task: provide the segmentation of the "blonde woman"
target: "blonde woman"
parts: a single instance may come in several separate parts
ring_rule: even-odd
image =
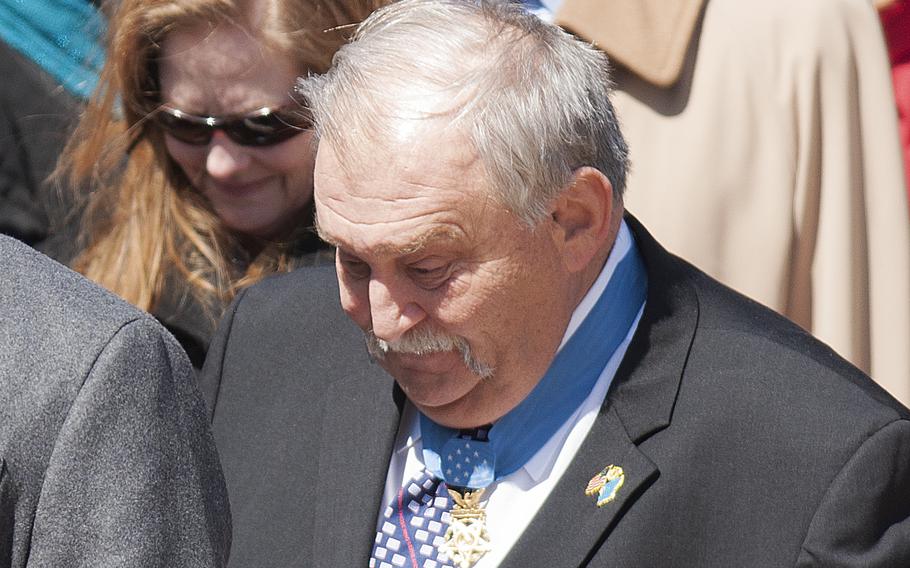
[[[236,291],[268,275],[320,260],[321,245],[312,231],[312,197],[313,137],[306,111],[291,94],[296,76],[324,72],[352,25],[366,17],[383,0],[122,0],[113,16],[106,63],[98,89],[65,152],[57,173],[73,184],[94,188],[85,206],[78,254],[72,263],[77,270],[156,316],[178,337],[197,367],[201,365],[215,322]]]

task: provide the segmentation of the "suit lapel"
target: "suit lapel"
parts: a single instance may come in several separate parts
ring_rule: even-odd
[[[648,271],[649,287],[645,311],[611,386],[610,391],[592,428],[572,462],[524,533],[501,565],[502,568],[517,568],[527,566],[585,566],[594,552],[606,542],[613,528],[659,475],[659,469],[638,446],[642,441],[670,424],[673,408],[696,327],[698,311],[697,297],[682,275],[682,263],[661,248],[633,217],[627,215],[626,220],[632,230]],[[593,498],[584,494],[590,479],[608,465],[623,467],[625,480],[614,501],[598,508]],[[554,545],[541,547],[540,542]]]
[[[607,411],[598,418],[575,458],[529,526],[501,564],[500,568],[521,568],[529,566],[582,566],[588,554],[605,536],[620,518],[623,511],[634,502],[640,492],[644,491],[657,474],[657,468],[629,439],[615,412]],[[585,489],[590,479],[605,467],[611,464],[621,466],[624,471],[625,479],[614,501],[597,508],[594,497],[585,495]],[[541,543],[553,543],[542,547]]]
[[[683,264],[663,250],[633,217],[626,217],[648,270],[649,284],[646,309],[598,417],[580,450],[518,542],[500,566],[504,568],[551,565],[584,567],[593,553],[607,541],[610,532],[659,475],[659,469],[638,446],[642,440],[669,425],[676,396],[697,322],[697,297],[681,275]],[[320,439],[313,547],[316,566],[367,566],[388,465],[398,427],[403,396],[378,365],[369,365],[356,375],[334,382],[327,391],[325,406],[336,411],[327,413]],[[588,481],[607,465],[622,466],[626,478],[614,501],[598,508],[593,497],[584,495]],[[550,541],[554,546],[539,546]]]
[[[653,433],[669,425],[677,394],[697,327],[699,309],[697,296],[690,282],[692,268],[662,248],[634,217],[627,214],[625,219],[633,233],[648,272],[648,292],[645,311],[611,387],[604,405],[615,409],[631,440],[637,444]]]
[[[362,373],[334,383],[328,390],[326,408],[334,410],[327,413],[320,439],[318,484],[315,510],[315,525],[313,547],[315,565],[334,568],[340,566],[367,566],[389,461],[399,423],[402,398],[394,385],[394,381],[376,364],[370,364]]]

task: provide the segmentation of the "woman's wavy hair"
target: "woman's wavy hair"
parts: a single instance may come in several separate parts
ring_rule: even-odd
[[[196,25],[230,23],[242,27],[277,53],[287,53],[298,65],[301,74],[326,72],[336,51],[345,41],[355,26],[386,0],[120,0],[109,27],[107,59],[98,86],[60,160],[55,176],[71,186],[92,188],[85,201],[78,246],[81,251],[72,263],[74,268],[142,309],[153,311],[166,286],[182,280],[188,284],[188,291],[208,307],[223,305],[240,289],[271,273],[293,269],[291,248],[310,228],[302,226],[279,242],[258,243],[259,252],[236,269],[234,260],[242,249],[239,235],[232,234],[219,220],[206,200],[194,187],[166,151],[163,132],[148,118],[160,103],[157,62],[163,37],[174,30]],[[258,11],[256,27],[249,24],[254,9]]]

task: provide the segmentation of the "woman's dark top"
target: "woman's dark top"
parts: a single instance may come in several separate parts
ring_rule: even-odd
[[[175,337],[183,347],[197,371],[202,367],[209,344],[220,317],[226,306],[208,310],[184,287],[177,285],[169,285],[159,303],[152,313]],[[330,249],[313,235],[299,246],[295,247],[297,252],[293,257],[293,265],[298,268],[312,266],[330,264],[334,262],[334,250]]]
[[[61,237],[58,242],[71,242],[76,228],[69,214],[72,208],[72,200],[52,189],[45,181],[53,170],[82,106],[80,102],[60,86],[37,65],[4,43],[0,42],[0,152],[0,231],[37,248],[57,259],[68,255],[45,244],[52,233],[62,231],[70,233],[68,237]]]

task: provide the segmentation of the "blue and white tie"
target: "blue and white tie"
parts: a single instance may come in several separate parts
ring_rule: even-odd
[[[384,510],[380,528],[376,535],[368,568],[454,568],[445,553],[439,551],[438,546],[443,542],[445,533],[450,523],[449,510],[452,504],[444,483],[425,469],[401,488],[395,501]]]

